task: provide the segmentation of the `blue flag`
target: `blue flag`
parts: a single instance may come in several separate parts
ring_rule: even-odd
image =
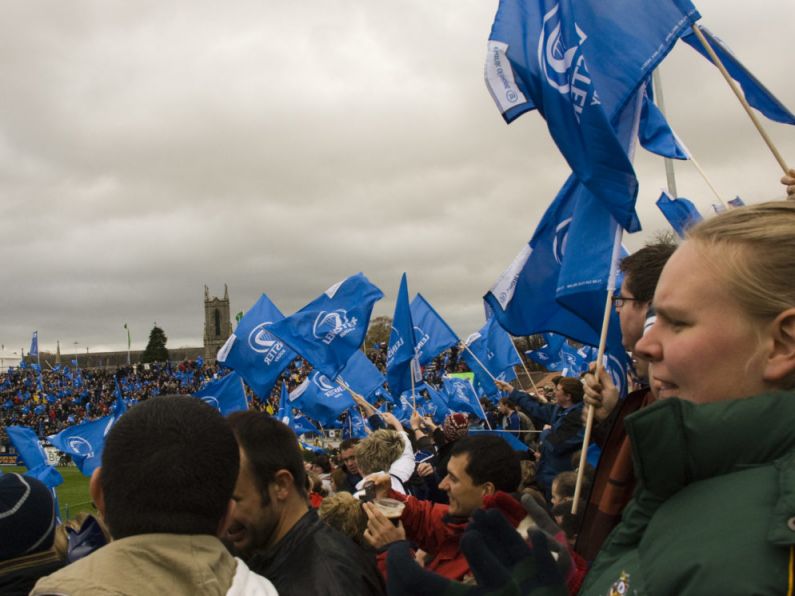
[[[234,332],[218,353],[218,361],[237,372],[261,399],[267,398],[281,373],[298,355],[270,332],[270,328],[275,322],[283,320],[284,316],[264,293],[260,298],[242,318]]]
[[[676,199],[672,199],[664,190],[656,202],[656,204],[679,237],[684,238],[686,230],[703,219],[693,203],[687,199],[680,197]]]
[[[382,292],[367,279],[361,272],[333,285],[322,295],[292,315],[273,324],[268,331],[278,337],[326,376],[332,379],[337,377],[355,351],[359,349],[366,335],[373,306],[375,302],[383,297]]]
[[[611,125],[639,86],[666,55],[687,26],[700,16],[688,0],[657,2],[635,2],[628,0],[501,0],[490,35],[486,65],[486,81],[493,98],[508,123],[530,109],[538,109],[546,121],[552,137],[577,177],[611,213],[619,224],[631,232],[641,229],[634,207],[638,184],[630,161]]]
[[[206,403],[219,410],[221,414],[225,416],[233,412],[248,410],[248,404],[241,376],[234,372],[232,372],[219,379],[207,381],[200,389],[193,393],[193,396],[200,399]]]
[[[366,355],[358,349],[351,357],[339,376],[342,381],[355,392],[366,398],[371,398],[378,389],[382,387],[386,380],[384,376]]]
[[[501,437],[512,447],[514,451],[528,451],[529,447],[518,438],[515,433],[508,431],[470,428],[468,432],[468,436],[488,435]]]
[[[795,115],[780,102],[734,55],[724,42],[714,35],[705,27],[697,25],[709,44],[718,56],[730,75],[741,87],[748,103],[771,120],[787,124],[795,124]],[[688,31],[686,35],[682,35],[682,40],[697,51],[708,60],[712,61],[701,43],[692,31]]]
[[[69,455],[84,476],[90,476],[96,468],[100,467],[105,438],[115,423],[127,409],[123,403],[117,400],[113,413],[93,421],[83,423],[68,427],[55,435],[48,436],[49,442],[59,450]]]
[[[281,389],[279,407],[275,417],[288,426],[299,436],[303,434],[318,434],[319,430],[304,416],[294,416],[293,411],[293,407],[290,402],[286,383],[283,382]]]
[[[410,310],[413,323],[419,362],[422,366],[427,364],[443,351],[458,344],[460,340],[456,334],[423,296],[418,293],[410,304]]]
[[[670,127],[662,112],[655,104],[652,97],[652,86],[646,83],[639,125],[639,139],[642,146],[647,150],[658,155],[674,159],[685,160],[690,158],[689,153]]]
[[[428,400],[423,409],[423,413],[430,416],[435,424],[442,424],[446,416],[450,413],[450,409],[448,405],[448,400],[443,393],[426,383],[423,388],[428,393]]]
[[[473,414],[483,419],[483,412],[477,395],[472,385],[469,381],[459,378],[445,376],[442,380],[444,390],[448,397],[447,403],[448,407],[451,412],[463,412]]]
[[[320,372],[315,369],[306,380],[289,394],[289,404],[326,427],[334,426],[338,424],[337,418],[344,412],[355,405],[353,398],[349,392]]]
[[[32,357],[37,357],[39,352],[38,351],[38,332],[34,331],[32,335],[31,345],[28,356]]]
[[[345,423],[342,428],[342,436],[343,440],[352,438],[359,439],[367,437],[369,433],[367,431],[368,425],[358,408],[352,408],[348,413]]]
[[[521,363],[510,336],[499,324],[497,319],[493,317],[477,332],[469,336],[465,343],[468,349],[462,351],[461,356],[467,363],[474,374],[478,383],[488,395],[496,395],[498,390],[491,376],[506,381],[513,380],[516,376],[513,367]]]
[[[558,370],[550,367],[556,365],[560,359],[560,353],[565,340],[564,336],[552,333],[544,333],[545,344],[538,349],[525,352],[529,359],[543,366],[549,371]]]
[[[49,488],[53,488],[63,483],[63,479],[59,472],[52,466],[48,464],[48,460],[36,434],[32,429],[19,426],[7,426],[6,431],[9,438],[28,470],[25,475],[33,477],[41,481]]]
[[[395,395],[399,395],[412,388],[412,377],[417,367],[417,356],[415,330],[409,303],[406,273],[402,276],[397,298],[387,352],[386,366],[387,370],[387,381],[391,392]]]

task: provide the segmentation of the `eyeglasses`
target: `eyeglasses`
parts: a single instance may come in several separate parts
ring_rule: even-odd
[[[639,302],[643,302],[639,299],[620,296],[615,296],[615,294],[612,298],[613,305],[617,308],[621,308],[625,302],[632,302],[636,301]]]

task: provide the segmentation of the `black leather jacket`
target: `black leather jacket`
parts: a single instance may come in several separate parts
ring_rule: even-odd
[[[346,536],[325,524],[319,519],[315,510],[310,509],[277,544],[266,551],[256,551],[247,562],[251,570],[269,579],[274,585],[281,596],[306,596],[385,595],[382,577],[377,569],[374,555],[367,553]]]

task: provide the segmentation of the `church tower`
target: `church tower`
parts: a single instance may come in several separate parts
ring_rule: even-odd
[[[223,300],[216,297],[210,298],[208,287],[204,285],[204,302],[205,312],[204,335],[204,355],[205,361],[214,362],[218,351],[222,347],[233,331],[230,319],[230,306],[227,286],[225,283]]]

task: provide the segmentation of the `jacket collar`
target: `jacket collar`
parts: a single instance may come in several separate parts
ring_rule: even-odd
[[[636,475],[646,489],[662,499],[676,492],[689,483],[731,472],[741,468],[759,465],[775,460],[795,448],[795,434],[792,429],[792,422],[795,418],[795,391],[779,391],[746,398],[706,404],[697,404],[676,398],[661,400],[627,417],[625,421],[627,432],[631,440]]]

